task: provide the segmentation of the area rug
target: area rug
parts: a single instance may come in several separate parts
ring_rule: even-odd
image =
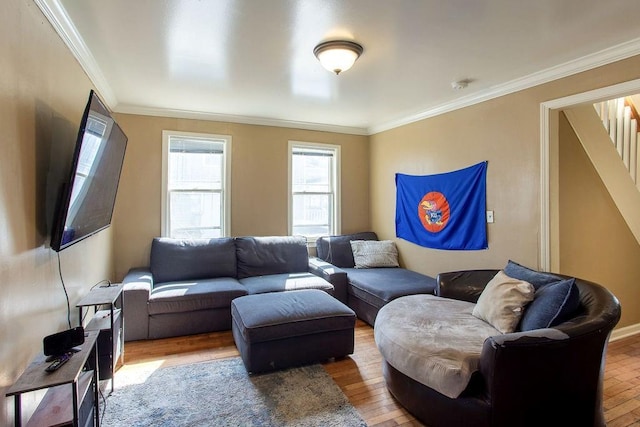
[[[255,375],[249,375],[239,357],[224,360],[161,368],[154,370],[143,380],[139,382],[116,378],[115,389],[105,400],[105,405],[101,415],[103,427],[176,426],[308,426],[363,427],[367,425],[337,385],[320,365],[314,365]]]

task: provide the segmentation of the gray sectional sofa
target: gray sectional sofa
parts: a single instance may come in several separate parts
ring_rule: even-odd
[[[436,287],[436,282],[435,278],[401,267],[388,267],[356,268],[351,242],[358,240],[379,241],[375,232],[362,232],[359,233],[320,237],[316,242],[317,257],[310,259],[311,271],[333,284],[336,289],[336,298],[340,299],[356,312],[358,318],[373,326],[378,312],[384,305],[397,298],[403,296],[417,294],[434,294]]]
[[[231,300],[246,295],[304,289],[319,289],[333,295],[337,292],[334,285],[310,272],[308,252],[305,237],[271,236],[267,237],[244,237],[197,240],[184,240],[165,238],[155,238],[152,242],[149,266],[134,268],[130,270],[124,279],[124,294],[123,315],[126,320],[125,341],[160,338],[194,334],[231,329]],[[344,289],[339,289],[337,293],[344,293]]]

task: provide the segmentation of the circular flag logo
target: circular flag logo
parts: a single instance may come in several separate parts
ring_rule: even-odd
[[[445,196],[441,192],[433,191],[435,192],[430,192],[423,196],[418,206],[418,215],[425,229],[430,232],[436,233],[445,228],[450,218],[450,206]]]

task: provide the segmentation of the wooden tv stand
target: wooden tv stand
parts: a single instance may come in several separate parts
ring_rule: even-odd
[[[7,391],[6,396],[14,396],[15,420],[15,427],[21,427],[22,423],[21,395],[25,393],[44,389],[48,389],[44,397],[28,422],[28,426],[35,426],[68,425],[79,426],[92,425],[99,426],[99,401],[98,374],[96,369],[86,369],[92,359],[93,366],[97,366],[97,345],[98,331],[85,331],[85,340],[78,350],[70,359],[56,371],[49,373],[44,370],[51,363],[42,353],[36,357],[12,386]]]

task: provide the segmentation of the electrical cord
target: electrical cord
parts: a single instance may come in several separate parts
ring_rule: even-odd
[[[111,281],[107,279],[103,279],[98,282],[91,287],[90,290],[92,290],[98,286],[102,285],[99,287],[111,287],[112,285]],[[82,317],[81,321],[80,319],[80,324],[84,326],[84,321],[89,312],[89,310],[87,310]],[[103,286],[102,283],[106,283],[107,284]]]
[[[71,315],[70,302],[67,290],[64,281],[61,269],[61,264],[60,255],[58,251],[57,253],[58,269],[60,281],[62,285],[64,291],[67,307],[67,321],[70,330],[71,328]],[[99,386],[99,384],[95,384],[98,389],[99,393],[102,400],[102,404],[103,408],[101,412],[101,425],[107,407],[107,403],[106,398],[102,390]],[[99,285],[106,283],[106,287],[112,287],[112,282],[107,279],[103,279],[98,282],[91,287],[92,290]],[[89,311],[87,311],[84,315],[80,321],[81,326],[84,322],[84,320]]]
[[[61,264],[60,255],[57,251],[57,256],[59,276],[65,295],[66,302],[67,308],[67,320],[69,329],[71,329],[71,317],[70,302],[67,290],[64,281],[61,269]],[[91,287],[91,291],[92,290],[99,285],[106,283],[106,287],[112,287],[112,282],[107,279],[103,279],[98,282]],[[80,324],[83,326],[88,310],[80,320]]]
[[[66,300],[67,310],[67,316],[68,326],[70,330],[71,328],[71,314],[70,303],[68,294],[64,281],[61,269],[61,265],[60,256],[59,252],[57,252],[57,256],[58,266],[59,276],[65,296]]]
[[[102,408],[100,414],[100,425],[103,425],[103,421],[104,417],[107,407],[107,403],[106,398],[99,386],[98,388],[99,392],[99,393],[102,399]],[[113,378],[110,380],[113,381]]]
[[[92,290],[99,285],[103,284],[101,283],[106,283],[106,286],[100,286],[103,287],[111,287],[112,285],[111,281],[107,279],[102,279],[104,280],[101,280],[92,286],[91,289]]]

